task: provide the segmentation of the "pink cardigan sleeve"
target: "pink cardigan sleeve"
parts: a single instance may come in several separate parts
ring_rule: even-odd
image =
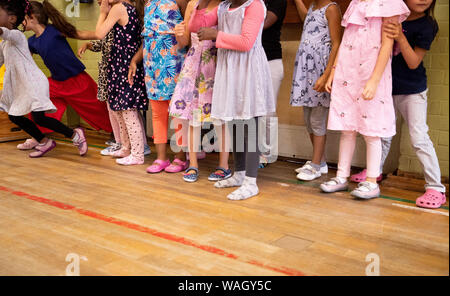
[[[264,20],[264,8],[260,1],[254,1],[251,5],[246,8],[244,18],[242,25],[242,30],[240,35],[231,34],[220,31],[217,36],[216,45],[217,48],[221,48],[239,51],[250,51],[254,44],[261,28],[261,26]]]

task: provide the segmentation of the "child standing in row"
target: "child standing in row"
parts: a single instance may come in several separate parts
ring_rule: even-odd
[[[5,64],[6,70],[3,89],[0,100],[0,110],[7,112],[11,121],[31,136],[38,143],[32,147],[36,150],[28,155],[33,158],[41,157],[55,147],[56,143],[51,139],[46,138],[38,128],[35,123],[24,116],[30,113],[35,122],[44,127],[49,128],[73,140],[74,145],[79,149],[80,155],[85,155],[88,149],[83,130],[79,128],[72,130],[56,119],[45,116],[45,112],[55,112],[56,108],[49,99],[49,86],[47,78],[37,66],[32,58],[25,35],[17,29],[30,9],[30,3],[26,0],[18,0],[12,1],[0,0],[0,38],[4,40],[0,44],[0,65]]]
[[[379,170],[381,158],[381,137],[390,137],[395,135],[396,125],[392,94],[391,58],[393,47],[393,41],[382,29],[383,23],[403,22],[409,14],[409,10],[402,0],[352,0],[343,18],[342,24],[345,28],[344,34],[338,57],[333,70],[327,83],[327,89],[331,91],[331,100],[328,129],[342,131],[341,135],[337,176],[329,181],[320,185],[323,192],[333,192],[347,190],[352,158],[355,149],[357,132],[362,134],[366,142],[367,158],[367,180],[361,183],[350,193],[356,197],[366,199],[378,197],[380,192],[376,179],[379,175]]]
[[[423,60],[433,41],[438,31],[438,25],[433,16],[436,0],[406,0],[405,2],[411,12],[406,21],[401,24],[386,24],[385,30],[389,37],[396,41],[396,50],[392,63],[393,85],[393,96],[395,109],[400,113],[408,126],[412,145],[423,168],[426,185],[426,192],[416,200],[417,206],[427,208],[438,208],[446,203],[445,193],[446,189],[441,182],[441,173],[437,156],[431,140],[428,134],[428,127],[426,122],[427,114],[427,80],[426,71],[423,64]],[[383,138],[383,156],[387,155],[393,138]],[[364,171],[357,176],[366,177]],[[382,168],[386,158],[382,159]]]
[[[199,174],[198,167],[197,150],[200,148],[195,146],[200,143],[201,127],[204,122],[212,122],[211,113],[211,107],[216,66],[217,50],[215,45],[215,41],[209,40],[199,41],[197,33],[200,28],[205,27],[217,27],[217,10],[220,0],[197,0],[189,2],[186,11],[185,20],[180,24],[175,27],[176,38],[180,49],[186,47],[191,41],[191,46],[186,56],[170,106],[170,115],[177,119],[180,119],[189,122],[189,153],[190,167],[186,169],[183,179],[187,182],[194,182],[198,180]],[[228,167],[228,152],[222,151],[220,154],[220,163],[217,171],[210,176],[208,180],[215,181],[223,180],[231,177],[231,171]]]
[[[42,3],[35,1],[30,1],[30,8],[25,17],[24,27],[26,31],[33,31],[35,34],[28,39],[29,50],[34,54],[39,54],[42,58],[44,63],[51,73],[51,77],[48,78],[50,87],[50,97],[58,111],[50,116],[60,121],[68,104],[90,125],[97,130],[101,129],[108,132],[112,131],[110,122],[108,116],[106,105],[96,99],[97,89],[97,84],[85,71],[85,67],[74,54],[65,37],[76,38],[76,28],[68,22],[61,13],[46,0]],[[21,148],[24,149],[30,149],[38,143],[32,139],[24,143]],[[43,132],[51,132],[51,130],[42,129]]]
[[[179,49],[174,32],[175,26],[183,21],[183,13],[185,10],[187,2],[183,0],[156,0],[147,2],[145,6],[144,29],[142,33],[144,40],[143,46],[133,59],[129,75],[131,80],[134,74],[134,65],[144,60],[145,80],[148,98],[151,102],[154,143],[156,147],[157,158],[152,165],[147,168],[147,173],[159,173],[163,171],[174,173],[183,171],[188,167],[186,159],[186,155],[182,150],[177,154],[172,164],[167,156],[167,147],[169,123],[169,105],[183,64],[186,51],[183,49]]]
[[[120,137],[122,145],[121,149],[111,155],[118,158],[116,162],[121,165],[139,165],[144,163],[144,150],[143,127],[138,114],[140,110],[147,110],[148,104],[148,100],[146,96],[144,80],[144,74],[142,64],[138,64],[135,70],[134,83],[130,84],[128,80],[128,74],[132,58],[136,53],[141,45],[141,40],[140,36],[142,25],[141,17],[142,15],[134,5],[128,0],[109,2],[109,0],[103,0],[100,9],[100,14],[95,32],[78,32],[78,36],[82,39],[102,40],[112,29],[114,33],[114,42],[112,46],[107,70],[108,76],[108,98],[110,107],[116,114],[120,129]],[[143,8],[143,0],[134,1],[136,6]]]
[[[233,135],[233,153],[235,165],[235,172],[231,178],[215,183],[215,188],[240,187],[227,196],[229,200],[245,200],[258,194],[259,190],[256,183],[260,157],[258,135],[258,118],[275,112],[276,108],[272,84],[266,81],[271,78],[269,65],[261,42],[266,9],[262,0],[226,0],[219,5],[218,12],[218,30],[211,28],[203,28],[198,32],[200,40],[216,40],[218,55],[214,89],[212,103],[212,117],[235,125],[236,131]],[[243,135],[238,133],[238,129],[244,131]]]
[[[113,131],[115,142],[111,145],[101,151],[101,155],[108,156],[113,155],[113,153],[121,149],[120,130],[118,119],[114,112],[109,105],[108,98],[108,72],[107,74],[111,50],[114,42],[114,31],[110,30],[104,39],[85,43],[78,51],[80,59],[87,49],[93,52],[101,52],[101,61],[99,62],[98,89],[97,97],[99,101],[106,102],[108,107],[109,117]],[[151,154],[150,148],[147,143],[147,138],[143,127],[144,149],[144,155]],[[139,114],[142,127],[144,125],[140,111]],[[97,0],[97,1],[100,6],[103,0]]]
[[[313,158],[302,167],[296,170],[298,180],[309,181],[319,178],[324,174],[328,174],[328,167],[325,161],[325,148],[328,116],[330,101],[330,95],[324,89],[333,67],[342,37],[340,9],[336,3],[328,0],[321,0],[313,1],[308,11],[302,0],[295,1],[300,16],[304,24],[300,46],[296,58],[291,95],[291,106],[303,106],[304,117],[306,125],[313,147]]]

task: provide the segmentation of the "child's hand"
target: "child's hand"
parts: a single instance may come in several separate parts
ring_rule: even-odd
[[[218,32],[216,29],[204,27],[199,29],[198,34],[197,32],[200,41],[207,40],[213,40],[217,39]]]
[[[181,22],[181,23],[176,25],[174,29],[175,35],[176,37],[180,37],[184,36],[185,30],[185,21]]]
[[[403,32],[402,25],[401,23],[386,23],[383,25],[383,29],[385,33],[386,33],[388,37],[396,41],[397,41],[404,36]]]
[[[88,43],[85,43],[79,48],[78,53],[78,57],[81,58],[82,58],[82,57],[86,51],[87,49],[92,50],[92,43],[90,42],[86,42]]]
[[[109,2],[109,0],[102,0],[102,2],[100,6],[100,13],[107,14],[108,14],[111,8],[111,6]]]
[[[137,65],[135,61],[132,60],[130,64],[128,76],[128,81],[131,86],[134,84],[134,77],[136,74],[137,69]]]
[[[326,86],[329,78],[324,75],[322,75],[316,82],[313,88],[315,91],[320,92],[325,92],[326,90]]]
[[[362,93],[362,96],[364,100],[372,100],[375,96],[378,86],[378,81],[377,83],[374,79],[370,79],[366,84]]]
[[[329,76],[325,85],[325,91],[328,91],[326,92],[331,93],[333,81],[334,79],[334,70]]]

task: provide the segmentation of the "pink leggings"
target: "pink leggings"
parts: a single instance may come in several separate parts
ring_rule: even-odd
[[[120,140],[122,145],[122,149],[127,150],[131,150],[131,154],[135,157],[140,159],[144,159],[144,141],[143,134],[144,136],[142,120],[139,115],[139,111],[135,110],[129,110],[125,111],[113,111],[120,128]]]
[[[116,112],[110,109],[109,103],[107,103],[109,115],[110,120],[114,136],[116,143],[121,143],[120,128],[117,116],[118,115],[114,113]],[[144,145],[147,144],[147,137],[145,131],[144,125],[143,118],[140,112],[138,112],[140,123],[142,126]]]
[[[343,178],[349,178],[351,170],[351,165],[356,143],[357,132],[349,131],[342,131],[341,133],[339,153],[339,159],[337,176]],[[382,153],[381,138],[379,137],[375,137],[363,136],[365,140],[366,144],[366,150],[367,176],[370,178],[377,178],[380,173],[380,165]]]

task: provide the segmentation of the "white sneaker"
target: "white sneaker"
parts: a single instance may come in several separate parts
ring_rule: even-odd
[[[317,170],[309,164],[305,164],[301,169],[298,175],[297,174],[297,179],[304,181],[311,181],[321,177],[321,172]]]
[[[325,162],[325,164],[321,165],[320,169],[320,173],[323,174],[328,174],[328,166]],[[295,171],[296,173],[300,173],[302,171],[303,167],[308,166],[306,165],[311,165],[312,162],[311,161],[307,161],[304,166],[296,169]]]
[[[104,149],[99,153],[104,156],[110,156],[115,152],[120,150],[121,149],[121,145],[120,143],[116,143]]]

